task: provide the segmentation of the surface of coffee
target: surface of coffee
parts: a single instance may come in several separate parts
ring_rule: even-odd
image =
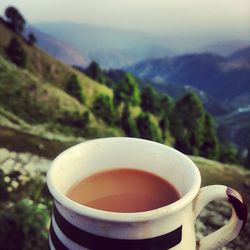
[[[76,202],[92,208],[106,211],[130,213],[133,212],[141,212],[151,210],[165,206],[178,200],[180,196],[174,186],[162,178],[148,172],[133,169],[123,168],[118,169],[113,169],[97,173],[83,179],[77,183],[74,184],[68,191],[66,196]]]

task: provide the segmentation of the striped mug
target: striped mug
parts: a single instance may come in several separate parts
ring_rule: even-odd
[[[154,142],[136,138],[116,137],[91,140],[72,147],[61,153],[52,163],[47,174],[47,183],[50,191],[54,198],[54,203],[49,236],[49,249],[60,249],[123,250],[199,250],[218,249],[226,244],[236,237],[242,229],[247,219],[247,208],[241,196],[237,191],[222,185],[216,185],[200,188],[201,180],[200,172],[193,162],[186,156],[173,148]],[[67,198],[65,194],[72,185],[85,177],[106,169],[123,167],[148,171],[165,179],[175,187],[181,195],[180,199],[166,206],[144,212],[128,213],[108,212],[88,207],[77,203]],[[194,226],[196,218],[204,206],[212,200],[227,200],[232,207],[232,215],[230,220],[220,229],[198,241],[196,239]]]

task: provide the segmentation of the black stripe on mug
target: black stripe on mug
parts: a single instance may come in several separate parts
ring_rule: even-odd
[[[64,246],[57,236],[54,230],[52,223],[50,225],[50,238],[52,243],[56,250],[57,249],[64,250],[68,250],[68,248]],[[50,247],[49,249],[51,249]]]
[[[234,207],[236,214],[239,219],[243,221],[243,223],[241,229],[241,230],[244,228],[245,224],[247,221],[248,214],[247,209],[247,203],[240,194],[236,191],[229,187],[227,187],[226,191],[227,197],[228,195],[228,200],[232,205]]]
[[[182,236],[182,226],[166,234],[159,236],[147,239],[119,239],[111,238],[95,235],[80,229],[69,222],[63,217],[54,205],[53,213],[56,223],[60,229],[69,239],[78,244],[86,248],[93,250],[101,250],[105,249],[110,250],[156,250],[164,250],[169,249],[177,245],[181,242]],[[65,249],[65,246],[61,243],[64,248],[60,248],[58,241],[59,240],[56,236],[51,224],[52,229],[51,229],[53,236],[51,236],[52,242],[56,249]]]

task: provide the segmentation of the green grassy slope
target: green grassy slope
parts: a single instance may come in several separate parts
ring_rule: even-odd
[[[250,184],[250,171],[246,169],[236,165],[224,164],[216,161],[210,160],[200,157],[194,156],[190,156],[191,160],[197,165],[201,173],[202,182],[202,186],[212,185],[217,184],[225,185],[234,188],[240,192],[246,197],[249,202],[250,200],[249,186]]]
[[[20,69],[11,63],[5,60],[0,55],[0,102],[3,107],[17,114],[26,121],[33,122],[44,122],[63,119],[64,116],[68,114],[70,115],[75,113],[82,115],[86,108],[75,99],[60,89],[46,82],[43,82],[38,78],[30,73],[29,71]]]
[[[107,94],[112,95],[112,90],[103,85],[102,85],[91,79],[82,73],[74,69],[70,66],[62,63],[51,56],[42,51],[38,48],[34,46],[30,46],[25,43],[23,39],[18,36],[10,30],[0,21],[0,52],[3,56],[7,58],[4,50],[8,45],[12,37],[16,37],[21,43],[27,55],[28,55],[27,70],[39,78],[44,81],[44,80],[63,89],[65,89],[68,80],[73,73],[77,75],[81,83],[84,87],[85,92],[88,97],[87,102],[91,103],[92,100],[96,93],[101,92]]]
[[[76,99],[69,95],[61,89],[37,77],[25,69],[21,69],[4,59],[0,54],[0,106],[8,112],[16,114],[16,116],[27,122],[32,124],[57,123],[60,125],[71,125],[70,122],[78,121],[82,119],[84,113],[87,109],[90,114],[90,121],[86,132],[81,134],[90,137],[96,136],[107,135],[123,135],[122,131],[118,128],[107,127],[105,123],[94,116],[89,109],[91,104],[98,93],[112,94],[111,90],[97,83],[91,86],[91,81],[83,82],[82,83],[85,88],[89,85],[89,90],[90,94],[86,96],[87,102],[86,106],[79,103]],[[11,121],[11,117],[5,112],[1,115]],[[82,79],[80,74],[79,80]]]
[[[74,123],[80,123],[85,112],[89,110],[90,120],[87,127],[85,126],[83,131],[82,126],[77,125],[78,129],[75,134],[87,137],[93,137],[119,135],[123,135],[123,132],[118,127],[108,127],[102,120],[97,117],[90,111],[93,103],[97,95],[102,94],[113,96],[113,90],[97,82],[71,67],[62,63],[34,46],[29,45],[20,37],[7,28],[4,23],[0,19],[0,106],[7,112],[2,112],[1,117],[1,121],[5,121],[5,125],[12,122],[9,115],[5,116],[8,112],[14,114],[26,122],[34,124],[44,124],[49,123],[54,125],[49,127],[54,129],[55,127],[70,126]],[[12,37],[16,37],[20,42],[28,57],[25,69],[18,68],[9,61],[5,51]],[[69,80],[73,73],[76,75],[82,87],[85,97],[85,105],[79,103],[76,99],[69,95],[64,91]],[[65,130],[71,130],[69,127]]]

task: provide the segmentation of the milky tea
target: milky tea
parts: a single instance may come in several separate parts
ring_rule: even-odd
[[[72,185],[65,196],[76,202],[92,208],[107,211],[125,213],[141,212],[156,209],[172,203],[178,200],[181,197],[175,187],[164,179],[154,174],[145,171],[125,168],[121,168],[117,169],[113,169],[100,172],[87,177]]]

